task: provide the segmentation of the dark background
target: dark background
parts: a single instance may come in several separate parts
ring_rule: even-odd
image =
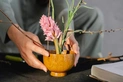
[[[97,7],[101,10],[104,16],[105,28],[103,29],[109,29],[107,30],[117,28],[123,28],[123,15],[122,17],[123,13],[123,0],[85,0],[85,3],[86,1],[88,6]],[[103,55],[106,56],[107,56],[109,52],[112,52],[112,55],[122,55],[123,53],[123,31],[116,31],[118,32],[108,33],[104,33],[103,48]]]

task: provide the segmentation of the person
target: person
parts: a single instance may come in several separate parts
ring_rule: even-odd
[[[48,15],[48,4],[49,0],[0,0],[0,8],[12,21],[16,26],[20,27],[23,32],[34,40],[41,44],[42,45],[45,43],[44,40],[43,32],[39,24],[39,20],[40,18],[43,14]],[[45,56],[49,56],[49,53],[45,49],[40,47],[36,45],[28,38],[22,33],[13,25],[10,23],[0,23],[0,34],[1,46],[4,46],[6,52],[8,46],[5,45],[11,42],[15,44],[20,53],[22,58],[25,60],[28,65],[35,68],[44,70],[46,73],[47,69],[43,63],[36,58],[33,52],[35,52],[41,54]],[[75,36],[73,35],[68,38],[66,42],[67,44],[71,45],[73,50],[76,54],[75,53],[76,56],[74,65],[76,66],[77,63],[80,56],[85,56],[98,57],[99,54],[101,54],[102,42],[103,37],[102,34],[92,34],[94,35],[87,34],[83,34],[75,33]],[[73,30],[81,29],[82,30],[102,30],[103,28],[103,18],[102,14],[98,8],[92,8],[81,5],[81,6],[77,11],[75,16],[69,27]],[[62,18],[64,15],[64,19],[67,20],[68,7],[65,0],[53,0],[55,11],[55,19],[60,29],[64,29],[60,27],[63,27]],[[4,15],[0,13],[0,20],[4,21],[8,21],[8,20]],[[13,49],[14,51],[13,46],[9,48],[11,54]]]

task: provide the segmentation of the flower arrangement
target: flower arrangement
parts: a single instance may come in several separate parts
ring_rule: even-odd
[[[40,23],[40,27],[41,26],[45,36],[46,36],[46,39],[44,40],[49,41],[53,41],[55,46],[56,52],[56,54],[60,54],[62,53],[64,44],[66,40],[74,31],[68,35],[69,27],[70,24],[77,10],[79,9],[80,5],[83,1],[81,0],[79,2],[75,7],[74,4],[74,0],[72,0],[72,3],[70,4],[69,5],[68,0],[66,0],[66,2],[68,6],[69,11],[68,12],[68,18],[65,24],[64,22],[64,18],[62,18],[62,21],[65,25],[64,30],[62,33],[54,19],[54,9],[53,0],[50,0],[50,2],[52,9],[52,16],[48,16],[48,17],[44,15],[42,16],[39,23]]]

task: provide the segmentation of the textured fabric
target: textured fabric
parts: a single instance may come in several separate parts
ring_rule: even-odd
[[[1,0],[0,3],[0,8],[12,21],[13,22],[16,24],[19,24],[20,27],[26,31],[29,31],[34,33],[37,34],[40,27],[39,26],[39,20],[40,18],[43,14],[48,15],[48,0],[44,1],[45,0],[41,1],[43,0],[30,0],[32,1],[28,0]],[[67,13],[65,13],[61,11],[64,11],[67,7],[67,5],[65,0],[52,0],[54,1],[55,13],[55,17],[58,21],[59,19],[59,14],[62,12],[63,13],[60,15],[64,16],[65,19],[67,19]],[[1,26],[0,31],[1,35],[0,36],[2,40],[3,43],[5,40],[7,29],[9,28],[11,24],[8,25],[7,23],[8,26],[5,27],[5,24],[3,27],[3,24],[0,24],[0,28]],[[58,22],[60,28],[63,29],[63,26],[60,26],[62,22]],[[4,18],[1,20],[5,21],[7,20],[3,20],[7,17],[4,16]],[[0,18],[3,17],[3,15],[0,14]],[[60,5],[58,4],[56,3],[60,3]]]
[[[19,24],[20,27],[26,31],[28,31],[32,32],[36,34],[38,33],[39,27],[38,21],[39,21],[41,15],[43,14],[47,14],[47,5],[45,1],[44,3],[46,4],[44,4],[39,0],[30,0],[32,1],[28,0],[1,0],[0,3],[0,9],[11,19],[13,23],[18,24]],[[4,36],[1,36],[2,42],[5,41],[5,35],[5,34],[7,30],[5,30],[5,31],[2,30],[7,29],[10,27],[6,27],[2,28],[4,27],[2,26],[3,24],[0,27],[1,27],[0,30],[1,31],[3,31],[3,34],[4,32]],[[5,15],[4,18],[6,18]]]
[[[2,3],[4,2],[4,4],[1,4],[0,3],[0,8],[4,9],[7,13],[9,7],[10,11],[11,10],[7,15],[11,18],[13,22],[18,23],[21,27],[23,29],[26,31],[29,31],[34,33],[38,35],[42,43],[45,44],[44,39],[43,33],[41,29],[40,28],[39,24],[39,20],[42,15],[42,14],[46,14],[46,16],[48,12],[47,5],[41,5],[39,1],[37,0],[10,0],[12,2],[9,2],[9,0],[2,0],[0,2],[3,1]],[[76,29],[87,30],[96,30],[96,31],[104,29],[103,28],[103,20],[102,13],[98,10],[100,9],[87,7],[85,6],[81,6],[79,10],[77,12],[74,18],[74,19],[71,23],[70,28],[73,29],[78,30]],[[101,55],[102,45],[102,41],[103,37],[102,34],[92,34],[94,35],[88,34],[82,34],[76,33],[75,36],[77,40],[79,43],[80,50],[81,56],[86,56],[99,57],[100,53]],[[61,30],[62,28],[63,30],[63,23],[61,22],[62,16],[63,16],[66,21],[68,16],[67,15],[68,11],[67,5],[65,0],[52,0],[54,1],[55,11],[55,18]],[[12,52],[10,53],[18,52],[14,44],[10,41],[9,43],[5,44],[3,44],[4,39],[5,41],[6,36],[6,32],[8,28],[7,26],[5,27],[0,26],[0,34],[1,32],[0,36],[2,41],[0,41],[0,47],[2,48],[3,52]],[[7,5],[7,9],[6,7]],[[58,4],[59,3],[61,4]]]
[[[12,21],[13,22],[16,24],[17,23],[20,27],[26,31],[28,31],[33,32],[33,33],[38,35],[42,43],[45,43],[47,42],[44,42],[44,38],[42,30],[40,28],[39,24],[39,20],[42,15],[43,14],[47,15],[48,13],[48,3],[47,5],[48,0],[44,1],[40,0],[0,0],[0,8],[3,12],[7,14],[7,15]],[[7,32],[8,28],[12,25],[10,24],[0,23],[0,47],[3,52],[18,53],[18,49],[16,49],[16,47],[12,41],[7,42],[9,40],[7,36]],[[56,19],[58,24],[61,30],[62,29],[63,31],[63,25],[61,21],[61,16],[64,16],[65,19],[67,19],[67,15],[68,16],[66,12],[63,11],[67,9],[67,5],[65,0],[52,0],[54,1],[55,11],[55,19]],[[0,13],[0,19],[4,21],[8,21],[5,16]],[[73,23],[71,23],[70,28],[73,29]],[[4,44],[6,40],[7,43],[5,44]],[[61,4],[56,4],[59,3]]]
[[[94,31],[99,31],[103,30],[104,26],[103,27],[104,23],[103,16],[101,12],[98,8],[92,8],[84,6],[83,6],[77,11],[77,15],[75,15],[74,20],[74,24],[75,30],[79,29],[83,30]],[[102,53],[102,48],[103,34],[98,34],[100,33],[94,34],[82,34],[76,33],[75,36],[77,40],[79,43],[81,56],[87,56],[96,57],[100,57],[100,56]]]
[[[7,17],[8,15],[10,19],[15,23],[16,23],[16,21],[14,17],[13,9],[11,8],[10,1],[8,0],[1,0],[0,3],[0,8],[5,14],[6,12]],[[2,41],[2,42],[6,42],[5,41],[7,34],[6,33],[8,29],[11,25],[10,23],[0,23],[0,37]],[[0,20],[7,22],[9,22],[9,21],[0,11]]]

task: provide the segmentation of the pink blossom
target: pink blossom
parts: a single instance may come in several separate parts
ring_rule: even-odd
[[[62,33],[59,28],[55,22],[51,17],[48,17],[44,15],[41,17],[39,24],[40,22],[40,27],[41,25],[43,32],[44,30],[44,35],[46,35],[46,39],[44,40],[48,41],[52,41],[56,38],[60,38],[59,37],[61,34]]]

